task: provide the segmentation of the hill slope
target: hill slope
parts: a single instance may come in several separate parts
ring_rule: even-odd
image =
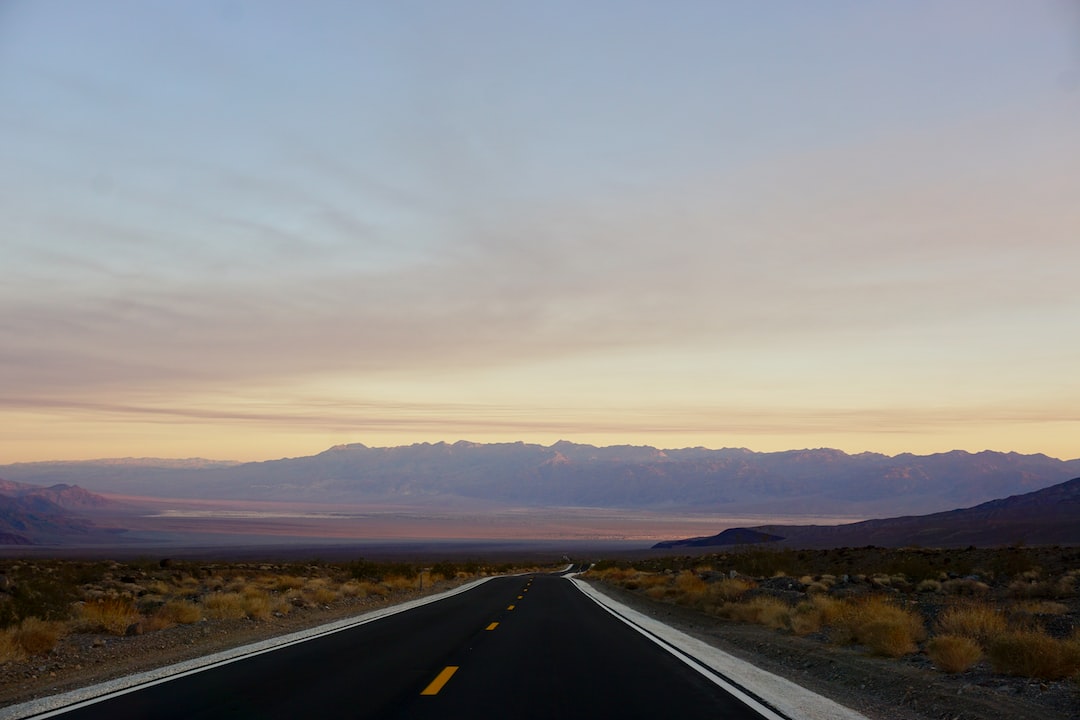
[[[935,547],[996,546],[1020,543],[1031,545],[1080,545],[1080,477],[1042,490],[991,501],[969,508],[925,515],[878,519],[838,526],[799,526],[769,525],[728,530],[715,536],[657,543],[654,548],[669,549],[732,544],[731,538],[754,538],[746,532],[780,537],[782,545],[813,548],[874,545],[886,547],[918,546]]]
[[[0,545],[68,544],[75,540],[115,534],[116,531],[97,527],[88,519],[80,515],[79,511],[98,509],[112,505],[109,500],[79,487],[61,484],[48,487],[42,487],[0,479]]]

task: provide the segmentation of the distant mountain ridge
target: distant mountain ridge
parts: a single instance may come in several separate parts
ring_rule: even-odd
[[[802,526],[766,525],[749,528],[732,528],[713,536],[657,543],[655,549],[695,548],[766,542],[776,542],[788,546],[813,548],[874,545],[884,547],[923,546],[928,547],[997,546],[1019,543],[1033,545],[1080,545],[1080,477],[1034,492],[989,501],[973,507],[925,515],[877,519],[837,526]]]
[[[98,528],[88,519],[79,515],[80,511],[99,509],[113,505],[111,501],[77,486],[62,484],[44,487],[0,479],[0,545],[26,545],[57,542],[67,543],[75,538],[92,536],[113,531]]]
[[[597,507],[866,517],[929,513],[1045,488],[1080,474],[1080,459],[1064,461],[1037,454],[956,451],[930,455],[862,453],[851,455],[838,450],[822,449],[761,453],[743,449],[659,449],[648,446],[594,446],[561,441],[549,446],[521,443],[478,444],[465,441],[380,448],[357,444],[336,446],[314,456],[242,464],[200,460],[149,460],[29,463],[0,466],[0,476],[32,484],[78,483],[106,493],[206,499],[251,499],[308,502],[495,505],[529,507]]]

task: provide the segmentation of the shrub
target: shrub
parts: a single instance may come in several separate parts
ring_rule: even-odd
[[[988,593],[990,588],[987,584],[972,578],[951,579],[942,584],[942,590],[945,594],[973,597],[977,597],[982,596]]]
[[[198,606],[191,602],[180,599],[175,599],[167,602],[155,612],[154,617],[169,624],[190,624],[198,622],[202,619],[202,613]]]
[[[913,653],[917,651],[917,634],[910,623],[891,619],[869,620],[859,627],[858,636],[859,641],[868,647],[874,654],[894,658]]]
[[[928,656],[934,664],[946,673],[957,673],[966,671],[981,659],[982,651],[978,643],[970,637],[955,635],[939,635],[930,639],[926,647]]]
[[[271,598],[265,591],[254,591],[249,588],[243,594],[243,607],[244,613],[248,618],[256,620],[267,620],[271,615]]]
[[[717,612],[720,616],[741,622],[763,625],[771,628],[778,629],[790,627],[791,608],[781,600],[765,596],[759,596],[744,602],[727,603],[720,607]]]
[[[339,597],[339,593],[329,586],[329,581],[323,578],[317,578],[309,581],[304,589],[304,594],[312,603],[323,605],[336,601]]]
[[[916,592],[922,593],[942,592],[942,584],[940,581],[932,579],[926,579],[919,583],[916,588]]]
[[[418,588],[418,577],[411,578],[398,575],[385,578],[384,583],[391,591],[396,592],[412,590]]]
[[[1066,678],[1080,671],[1080,643],[1075,639],[1063,641],[1055,640],[1041,631],[1031,630],[1021,630],[1006,633],[991,640],[986,651],[994,671],[1006,674],[1049,680]]]
[[[709,585],[709,595],[723,601],[735,601],[740,599],[750,590],[756,587],[756,583],[747,579],[738,578],[725,578]]]
[[[26,653],[16,639],[17,628],[11,627],[0,631],[0,663],[25,659]]]
[[[54,647],[62,634],[63,627],[61,623],[45,621],[34,617],[30,617],[23,620],[13,632],[15,642],[27,655],[35,655],[51,651]]]
[[[830,623],[829,638],[831,642],[846,643],[856,642],[865,645],[875,654],[891,657],[897,657],[917,651],[916,643],[926,637],[922,618],[916,612],[902,608],[881,597],[872,597],[864,600],[843,603],[835,619]]]
[[[805,635],[821,631],[827,625],[834,621],[841,614],[842,602],[822,595],[815,595],[808,600],[798,604],[791,613],[790,621],[793,632],[798,635]]]
[[[1006,632],[1007,624],[1003,615],[989,604],[971,603],[947,608],[939,616],[935,625],[938,634],[960,636],[975,640],[984,645],[991,638]]]
[[[236,592],[219,592],[207,595],[203,600],[203,606],[208,617],[216,619],[239,619],[247,617],[244,596]]]
[[[683,596],[683,600],[691,600],[700,599],[705,596],[707,589],[706,583],[702,579],[692,572],[688,571],[682,571],[675,579],[675,588],[678,593]]]
[[[367,594],[363,586],[363,584],[355,580],[349,580],[341,585],[340,590],[341,595],[345,597],[356,597],[363,598]]]
[[[78,608],[76,624],[82,630],[93,632],[103,632],[116,635],[123,635],[130,626],[140,620],[141,616],[130,599],[118,597],[107,597],[85,602]]]
[[[305,582],[304,578],[288,575],[283,575],[276,578],[276,589],[284,591],[287,590],[304,588]]]
[[[644,594],[653,599],[663,599],[667,594],[669,589],[665,586],[653,586],[645,589]]]
[[[1062,588],[1058,583],[1048,581],[1036,582],[1021,579],[1010,584],[1007,590],[1008,597],[1036,599],[1034,598],[1050,599],[1060,597]]]

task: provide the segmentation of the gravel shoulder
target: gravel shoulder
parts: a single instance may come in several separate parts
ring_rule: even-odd
[[[839,647],[753,625],[742,624],[714,617],[693,609],[654,599],[585,577],[595,588],[624,604],[760,668],[787,679],[876,720],[1075,720],[1080,717],[1080,686],[1070,681],[1044,683],[1020,678],[1001,678],[979,668],[952,676],[936,670],[922,654],[896,661],[872,657],[856,646]]]

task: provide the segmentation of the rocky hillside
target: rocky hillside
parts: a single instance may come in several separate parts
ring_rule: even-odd
[[[109,500],[79,487],[60,484],[47,487],[42,487],[0,479],[0,545],[23,545],[61,543],[67,544],[74,540],[116,532],[96,527],[91,520],[81,515],[80,511],[103,508],[112,504]]]

